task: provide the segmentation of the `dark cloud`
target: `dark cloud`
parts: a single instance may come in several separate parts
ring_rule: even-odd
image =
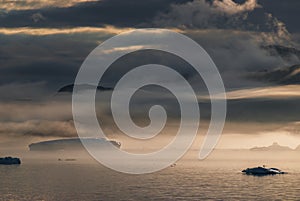
[[[114,34],[102,31],[90,33],[83,31],[84,32],[59,34],[39,35],[30,35],[16,34],[0,35],[2,45],[0,49],[1,54],[0,77],[0,84],[4,86],[19,85],[23,83],[44,83],[43,88],[46,92],[41,94],[41,90],[36,90],[36,95],[32,92],[30,97],[42,97],[47,93],[52,95],[56,93],[58,89],[65,85],[73,83],[79,68],[86,57],[100,42],[114,35]],[[264,47],[262,43],[264,37],[273,37],[259,34],[254,35],[250,32],[226,30],[208,30],[186,30],[184,34],[192,38],[205,48],[216,64],[224,80],[225,85],[228,89],[233,88],[259,85],[255,80],[245,79],[249,73],[257,72],[262,69],[266,69],[270,71],[282,66],[288,66],[296,64],[300,61],[298,57],[291,61],[290,57],[284,58],[279,54],[274,54]],[[200,90],[204,83],[199,83],[198,78],[194,78],[197,73],[193,71],[189,64],[168,54],[160,52],[148,52],[142,51],[127,55],[113,64],[103,78],[102,84],[109,87],[118,80],[120,76],[137,66],[152,63],[162,64],[173,68],[180,72],[186,78],[197,82]],[[10,98],[22,98],[21,95],[15,97],[16,94]],[[52,32],[46,29],[44,32]]]
[[[269,23],[275,23],[269,27],[270,34],[248,31],[248,29],[253,30],[264,31],[264,28],[255,26],[261,23],[267,27],[267,16],[264,9],[269,6],[263,3],[261,8],[252,0],[248,6],[237,4],[224,4],[220,3],[216,5],[202,0],[189,1],[153,0],[147,3],[139,1],[104,0],[99,2],[87,2],[64,8],[43,8],[39,9],[11,11],[1,17],[0,22],[3,27],[17,27],[22,26],[45,27],[100,26],[104,24],[111,24],[120,26],[153,25],[153,23],[162,27],[167,26],[180,27],[182,24],[191,28],[207,28],[201,31],[184,29],[186,34],[195,40],[207,50],[221,71],[227,87],[236,87],[240,85],[248,85],[250,81],[244,80],[244,84],[241,81],[248,72],[253,72],[263,69],[272,70],[277,67],[293,65],[298,63],[299,59],[285,59],[278,55],[271,54],[260,46],[267,44],[273,44],[286,37],[284,27],[279,28],[275,17],[269,16]],[[52,90],[57,89],[66,84],[72,83],[82,62],[89,52],[93,49],[102,41],[113,35],[108,33],[90,33],[85,31],[76,34],[72,33],[41,35],[13,34],[0,35],[1,46],[0,50],[1,54],[0,79],[1,84],[35,82],[45,82]],[[134,59],[127,58],[127,66],[133,65]],[[182,63],[173,62],[177,68],[184,68]],[[191,76],[191,72],[181,72],[187,76]],[[145,57],[141,60],[151,60],[151,57]],[[108,79],[115,78],[108,75]],[[124,67],[123,71],[128,68]]]
[[[268,85],[299,84],[298,67],[289,67],[300,63],[297,48],[291,46],[298,45],[290,39],[294,37],[288,32],[299,32],[299,27],[297,23],[299,12],[297,12],[298,0],[291,0],[287,1],[273,0],[272,4],[266,0],[257,1],[260,6],[252,0],[247,5],[241,4],[227,3],[197,0],[152,0],[148,1],[132,0],[128,1],[120,0],[105,0],[96,2],[86,2],[67,6],[47,7],[19,10],[11,10],[0,15],[0,95],[0,135],[41,136],[56,136],[65,137],[76,136],[72,119],[70,96],[56,95],[57,91],[63,86],[73,83],[79,68],[86,56],[101,42],[117,33],[108,30],[113,28],[104,25],[113,25],[117,27],[148,27],[179,28],[182,32],[196,41],[205,48],[219,68],[227,90],[236,90]],[[298,108],[299,97],[288,97],[281,99],[272,95],[261,97],[250,97],[228,98],[228,119],[230,123],[236,122],[240,125],[262,122],[266,125],[277,123],[283,124],[298,121],[300,112]],[[189,81],[197,87],[200,95],[205,86],[202,81],[185,61],[173,57],[175,56],[157,52],[152,54],[145,52],[135,52],[115,62],[107,72],[102,82],[107,86],[114,85],[121,76],[134,67],[150,63],[157,63],[172,67],[179,72]],[[154,104],[162,104],[166,109],[170,118],[169,127],[173,128],[179,117],[178,104],[172,94],[165,90],[150,87],[140,90],[134,97],[131,108],[131,114],[136,123],[144,126],[149,123],[148,110]],[[98,94],[97,110],[105,129],[113,133],[117,130],[113,122],[109,108],[110,91]],[[199,105],[201,109],[201,117],[206,121],[210,119],[210,102],[205,99],[199,99]],[[102,27],[102,31],[90,30],[96,27]],[[289,68],[277,70],[277,67],[288,66]],[[25,30],[19,30],[20,27],[29,27]],[[269,46],[278,43],[282,46]],[[41,30],[32,28],[46,28]],[[70,28],[81,29],[75,31]],[[281,50],[291,51],[286,53]],[[55,27],[59,30],[50,29]],[[255,79],[251,77],[254,73]],[[157,75],[162,77],[166,75]]]
[[[122,0],[102,0],[100,1],[83,3],[64,8],[60,8],[54,7],[29,10],[21,10],[11,11],[5,14],[0,15],[0,23],[2,27],[23,27],[27,26],[34,27],[61,27],[84,26],[96,26],[100,27],[109,24],[109,25],[133,27],[140,26],[146,23],[150,23],[153,17],[159,12],[167,11],[171,3],[172,4],[184,3],[190,0],[150,0],[146,1],[134,0],[130,0],[126,1]],[[36,16],[39,15],[39,20],[34,20],[32,16]]]
[[[78,70],[85,58],[98,44],[100,42],[107,38],[112,36],[112,34],[104,32],[100,32],[98,33],[92,33],[64,34],[39,36],[33,35],[11,34],[13,35],[0,35],[1,48],[0,49],[1,54],[0,59],[0,85],[28,83],[37,83],[41,82],[45,83],[46,87],[53,92],[64,85],[73,83]]]
[[[299,102],[299,99],[270,99],[267,98],[263,99],[244,99],[229,101],[228,106],[227,121],[240,122],[258,122],[263,123],[261,122],[268,123],[275,122],[282,123],[295,122],[299,120],[300,116],[300,111],[298,106]]]
[[[254,74],[249,75],[250,78],[258,80],[264,82],[268,82],[283,85],[291,85],[300,84],[300,66],[298,65],[294,65],[292,66],[284,67],[269,71],[267,70],[262,71],[253,73]]]
[[[248,76],[255,72],[263,70],[271,71],[284,66],[290,66],[300,63],[299,58],[294,56],[293,52],[287,53],[290,54],[286,57],[279,54],[273,54],[271,50],[264,47],[266,41],[273,41],[273,36],[256,33],[242,31],[222,30],[214,30],[206,29],[208,30],[196,31],[187,31],[186,34],[202,45],[212,58],[220,72],[227,90],[247,87],[254,87],[266,84],[256,79],[249,79]],[[280,46],[284,49],[292,50],[291,49]]]
[[[259,4],[261,4],[266,12],[270,13],[275,16],[281,21],[285,23],[289,32],[293,33],[298,32],[300,31],[300,27],[298,21],[300,15],[299,11],[300,3],[298,0],[288,0],[284,1],[280,0],[272,0],[272,3],[268,0],[259,0]]]
[[[197,28],[204,29],[208,28],[229,29],[236,29],[241,30],[245,29],[250,30],[257,30],[257,28],[251,21],[248,14],[252,12],[256,12],[256,15],[263,15],[263,12],[258,12],[262,10],[256,10],[260,7],[255,0],[248,0],[243,4],[237,4],[232,1],[228,1],[224,2],[215,0],[210,2],[203,0],[196,0],[184,4],[172,5],[171,9],[165,13],[160,13],[156,18],[154,23],[158,26],[176,27],[191,28]]]
[[[0,23],[2,27],[65,27],[88,26],[95,26],[100,27],[106,25],[111,25],[123,27],[156,27],[173,26],[177,27],[182,26],[187,27],[206,28],[210,27],[223,28],[229,28],[260,31],[277,31],[273,29],[281,29],[276,21],[281,21],[287,25],[288,30],[294,33],[299,31],[297,20],[299,16],[298,8],[300,3],[296,0],[290,0],[286,1],[276,0],[271,3],[266,0],[259,0],[257,3],[253,0],[244,1],[239,4],[234,5],[233,3],[227,4],[221,1],[189,0],[154,0],[146,1],[132,0],[128,1],[116,0],[104,0],[93,2],[84,2],[66,7],[47,7],[19,10],[14,10],[0,14]],[[243,5],[244,2],[250,2]]]
[[[265,32],[277,36],[276,43],[290,43],[290,34],[286,28],[285,24],[276,17],[269,13],[255,0],[247,0],[240,4],[230,0],[226,1],[221,1],[215,0],[211,1],[200,0],[196,0],[184,4],[172,5],[171,9],[167,12],[161,13],[157,15],[154,21],[154,25],[161,27],[176,27],[184,29],[219,29],[240,30],[256,32]]]

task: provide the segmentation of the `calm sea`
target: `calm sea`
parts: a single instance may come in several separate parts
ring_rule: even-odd
[[[95,162],[85,162],[80,160],[74,161],[57,161],[57,159],[24,159],[22,165],[18,166],[0,166],[0,200],[40,200],[53,201],[60,200],[64,201],[105,200],[135,200],[139,201],[148,200],[300,200],[300,165],[299,160],[268,160],[268,165],[280,168],[290,173],[285,175],[267,176],[262,177],[248,176],[242,174],[241,170],[247,167],[251,167],[257,165],[261,165],[262,159],[245,159],[248,157],[240,157],[240,159],[208,159],[201,162],[195,158],[183,159],[177,163],[176,167],[171,167],[156,173],[143,175],[129,175],[115,172],[102,166]]]

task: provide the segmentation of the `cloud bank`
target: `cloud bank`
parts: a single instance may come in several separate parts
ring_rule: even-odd
[[[53,7],[70,7],[80,3],[97,1],[95,0],[1,0],[0,5],[0,12],[2,9],[5,13],[6,12],[13,10],[20,10],[35,9]]]
[[[213,7],[214,5],[216,9],[227,14],[232,15],[245,12],[252,11],[256,8],[259,8],[260,6],[257,1],[258,0],[248,0],[246,1],[242,4],[235,3],[234,1],[230,0],[224,0],[222,1],[216,0],[213,1]]]
[[[204,0],[196,0],[183,4],[176,4],[172,5],[168,13],[162,13],[155,18],[154,23],[156,26],[165,27],[178,27],[184,29],[215,29],[236,30],[258,32],[264,33],[265,42],[280,43],[290,44],[291,39],[290,34],[287,30],[285,24],[270,13],[266,12],[263,7],[258,4],[256,0],[248,0],[241,4],[236,3],[231,0],[214,0],[210,3]]]

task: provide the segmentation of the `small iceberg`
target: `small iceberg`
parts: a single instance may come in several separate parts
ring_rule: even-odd
[[[0,158],[0,165],[19,165],[21,164],[21,160],[18,158],[6,157],[4,158]]]
[[[259,176],[270,175],[282,174],[286,174],[286,172],[284,172],[277,168],[267,168],[264,166],[262,167],[248,168],[242,171],[244,173],[248,175],[255,175]]]

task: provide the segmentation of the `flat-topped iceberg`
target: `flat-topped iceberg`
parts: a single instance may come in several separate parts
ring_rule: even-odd
[[[103,149],[107,148],[109,144],[111,144],[119,148],[121,147],[121,143],[116,141],[110,140],[108,140],[104,138],[86,138],[82,139],[78,138],[68,138],[66,139],[62,139],[46,141],[30,144],[29,147],[30,151],[54,151],[67,150],[69,151],[85,149],[84,148],[82,144],[82,140],[85,143],[90,145],[91,147]]]

